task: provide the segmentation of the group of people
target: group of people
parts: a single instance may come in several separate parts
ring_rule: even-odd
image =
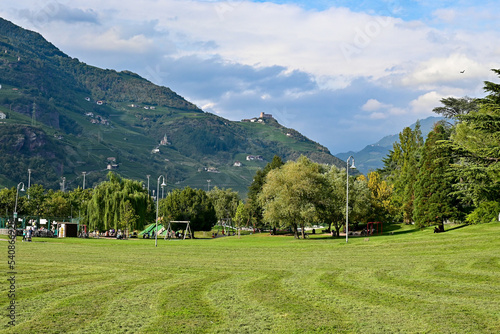
[[[24,228],[23,231],[23,237],[22,242],[27,241],[27,242],[31,242],[32,241],[32,237],[34,232],[34,226],[26,226],[25,230]]]

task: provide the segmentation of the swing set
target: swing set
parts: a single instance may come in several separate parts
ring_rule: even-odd
[[[185,227],[183,238],[181,239],[185,240],[187,234],[189,233],[190,236],[192,236],[192,232],[190,226],[190,221],[170,221],[168,224],[165,235],[164,240],[171,239],[171,233],[175,233],[174,232],[172,228],[172,224],[186,224],[186,229]]]

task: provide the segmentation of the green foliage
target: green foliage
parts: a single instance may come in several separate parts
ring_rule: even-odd
[[[182,190],[176,189],[172,192],[164,199],[159,202],[159,219],[161,216],[163,220],[162,222],[166,224],[171,221],[190,221],[190,226],[193,232],[196,231],[210,231],[217,221],[216,212],[212,203],[206,192],[200,189],[197,190],[187,187]],[[173,229],[182,228],[186,226],[177,226],[174,224]]]
[[[321,173],[321,166],[302,156],[296,162],[290,161],[286,163],[281,167],[270,171],[265,178],[265,182],[258,198],[263,208],[263,217],[265,221],[273,226],[278,226],[282,228],[291,228],[295,231],[295,236],[298,237],[298,227],[302,228],[302,236],[304,236],[304,226],[310,225],[319,220],[320,205],[323,198],[325,184],[324,179]]]
[[[147,193],[147,189],[143,189],[142,183],[127,179],[123,179],[111,172],[108,175],[109,181],[103,182],[94,189],[92,196],[88,201],[86,215],[84,220],[88,225],[90,230],[101,230],[118,229],[124,227],[123,223],[126,222],[130,230],[141,230],[143,226],[153,219],[153,203],[150,197]],[[125,217],[121,216],[125,213]]]
[[[392,197],[392,201],[398,209],[398,215],[402,218],[405,223],[410,223],[412,218],[414,206],[414,184],[416,180],[418,172],[418,168],[420,157],[420,150],[423,144],[423,140],[421,134],[419,121],[413,130],[407,126],[399,135],[399,141],[393,144],[393,149],[384,161],[385,167],[384,166],[385,175],[390,182],[394,185],[394,191]]]
[[[417,227],[424,227],[434,225],[439,225],[441,230],[444,231],[444,221],[448,219],[454,219],[458,218],[457,200],[452,195],[452,185],[455,181],[450,171],[450,166],[453,162],[453,158],[449,149],[438,143],[445,140],[449,137],[449,131],[441,124],[436,124],[435,129],[429,133],[422,151],[422,157],[415,187],[415,208],[413,212],[413,218]]]
[[[494,222],[498,221],[499,216],[500,212],[500,203],[496,201],[487,201],[485,202],[481,202],[477,208],[471,213],[467,215],[466,219],[467,223],[472,224],[478,224]]]
[[[215,187],[207,193],[208,196],[212,203],[216,213],[217,220],[229,219],[233,219],[236,215],[236,211],[240,202],[240,198],[237,192],[236,192],[231,189],[222,189]]]
[[[250,208],[249,204],[246,204],[241,201],[238,205],[234,219],[234,221],[238,227],[249,226],[250,221],[252,218],[250,214]]]
[[[267,164],[264,169],[257,171],[254,177],[252,182],[249,187],[248,198],[248,202],[251,216],[254,224],[261,225],[263,218],[263,210],[262,205],[259,199],[259,196],[265,183],[265,179],[267,175],[270,171],[281,167],[284,163],[279,156],[275,155],[270,163]]]

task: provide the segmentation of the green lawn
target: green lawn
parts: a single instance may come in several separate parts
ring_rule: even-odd
[[[450,228],[446,233],[433,234],[431,230],[393,229],[393,235],[351,238],[347,245],[344,238],[336,239],[318,235],[305,240],[295,240],[291,237],[261,234],[213,239],[159,241],[156,249],[153,240],[128,240],[36,239],[31,243],[16,242],[17,277],[17,326],[5,333],[307,333],[500,333],[500,223],[475,226]],[[2,283],[0,300],[2,328],[6,323],[7,283]],[[7,272],[7,242],[2,241],[4,252],[4,272]]]

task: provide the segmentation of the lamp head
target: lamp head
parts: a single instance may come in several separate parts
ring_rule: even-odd
[[[23,184],[21,189],[19,190],[23,192],[25,191],[24,184]]]
[[[160,185],[163,187],[167,186],[167,185],[163,179],[163,183]]]
[[[355,165],[354,164],[354,160],[353,158],[352,163],[350,167],[352,169],[356,169]]]

